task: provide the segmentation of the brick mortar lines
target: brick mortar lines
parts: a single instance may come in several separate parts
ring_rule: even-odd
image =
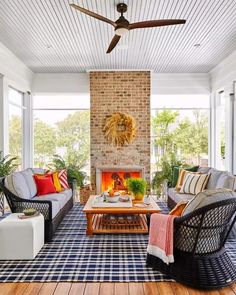
[[[95,189],[96,167],[107,166],[113,167],[118,166],[145,166],[145,177],[148,182],[150,179],[150,72],[120,71],[119,72],[112,71],[108,72],[90,72],[91,117],[91,176],[92,185]],[[137,136],[131,144],[123,147],[115,147],[108,143],[104,136],[103,129],[106,119],[115,112],[122,112],[132,115],[135,119],[137,127]]]

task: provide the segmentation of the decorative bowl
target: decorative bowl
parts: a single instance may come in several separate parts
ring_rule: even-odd
[[[120,196],[119,200],[122,202],[126,202],[130,201],[130,197],[126,195],[127,196]]]
[[[23,210],[24,215],[28,216],[32,216],[32,215],[36,214],[37,210],[34,209],[34,208],[31,208]]]
[[[119,195],[115,195],[111,197],[109,196],[106,197],[106,198],[109,203],[115,203],[119,201],[119,197],[121,197]]]

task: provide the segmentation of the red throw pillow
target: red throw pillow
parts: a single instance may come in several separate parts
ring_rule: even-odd
[[[68,189],[69,187],[67,176],[67,171],[68,170],[64,169],[58,172],[58,176],[60,183],[63,188]]]
[[[37,190],[37,195],[39,196],[48,194],[52,193],[56,193],[56,190],[53,183],[52,176],[50,178],[49,175],[41,176],[34,175],[34,179],[36,184]]]

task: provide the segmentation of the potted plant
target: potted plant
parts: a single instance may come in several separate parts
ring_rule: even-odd
[[[143,200],[144,195],[146,191],[147,185],[147,183],[145,179],[141,178],[129,178],[127,181],[127,186],[129,191],[132,192],[135,199],[136,200]]]
[[[18,157],[12,157],[9,155],[3,156],[3,152],[0,152],[0,178],[4,177],[10,174],[15,171],[18,167],[19,166],[17,162],[16,164],[17,158]],[[4,213],[4,195],[0,187],[0,214],[3,215]]]

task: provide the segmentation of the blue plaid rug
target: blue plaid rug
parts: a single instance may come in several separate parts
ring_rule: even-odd
[[[172,281],[161,273],[146,267],[145,263],[148,235],[139,234],[96,235],[88,237],[85,235],[86,221],[80,205],[77,203],[64,219],[54,236],[53,241],[44,246],[34,261],[0,261],[0,282],[45,282],[60,281],[113,282],[133,282],[164,281]],[[236,265],[236,241],[231,241],[227,243],[228,252]],[[168,212],[166,205],[162,202],[158,203],[163,212]]]

